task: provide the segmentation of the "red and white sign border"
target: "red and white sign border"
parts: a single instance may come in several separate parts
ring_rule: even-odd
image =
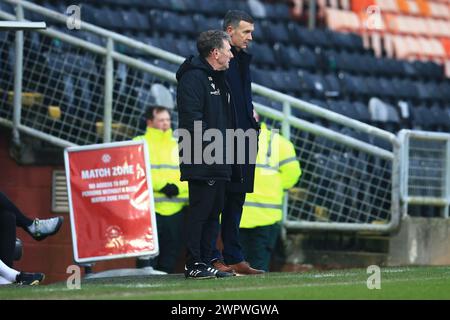
[[[140,140],[138,141],[129,141],[117,142],[70,147],[65,149],[64,154],[66,179],[70,212],[71,226],[74,260],[78,263],[84,263],[117,259],[128,258],[143,256],[156,256],[159,252],[159,245],[154,200],[151,175],[151,164],[148,146],[145,140]],[[131,146],[134,145],[144,145],[145,168],[147,180],[147,186],[149,194],[152,226],[152,232],[154,243],[154,248],[152,251],[148,251],[137,253],[121,254],[101,256],[96,257],[80,258],[78,255],[78,245],[74,221],[74,214],[71,194],[69,157],[69,153],[92,150],[96,150],[127,146]]]

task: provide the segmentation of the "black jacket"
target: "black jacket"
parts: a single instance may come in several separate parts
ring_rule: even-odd
[[[250,64],[252,56],[241,49],[239,52],[233,46],[232,50],[234,57],[230,62],[229,68],[226,72],[226,79],[230,86],[232,99],[237,115],[237,120],[238,128],[242,129],[245,131],[249,129],[259,130],[260,126],[253,117],[253,110],[251,86]],[[232,192],[253,192],[254,186],[254,177],[256,158],[256,154],[251,160],[249,153],[249,140],[245,147],[246,159],[246,163],[241,166],[243,174],[243,183],[232,183],[228,185],[228,190]]]
[[[178,122],[178,128],[187,130],[191,137],[191,149],[190,163],[184,160],[186,155],[183,149],[188,146],[181,135],[179,139],[180,151],[180,162],[181,180],[208,180],[213,179],[239,182],[243,179],[241,169],[226,163],[226,129],[237,129],[236,115],[227,84],[224,71],[214,71],[206,60],[200,57],[190,57],[181,65],[176,75],[178,82],[177,94]],[[203,158],[203,153],[207,147],[216,141],[206,142],[201,142],[195,139],[195,135],[202,137],[206,129],[216,129],[220,131],[223,137],[222,150],[222,164],[217,163],[207,164]],[[202,125],[197,132],[194,132],[194,121],[201,121]],[[196,153],[201,156],[195,158],[196,149],[201,152]]]

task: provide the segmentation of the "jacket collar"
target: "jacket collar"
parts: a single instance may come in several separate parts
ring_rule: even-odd
[[[239,52],[235,46],[233,46],[232,45],[231,50],[233,54],[235,58],[236,57],[241,60],[249,64],[253,56],[244,50],[240,50]]]
[[[147,127],[145,135],[150,137],[152,139],[158,140],[162,140],[171,139],[172,137],[172,129],[170,128],[166,131],[164,132],[161,130],[153,128]]]

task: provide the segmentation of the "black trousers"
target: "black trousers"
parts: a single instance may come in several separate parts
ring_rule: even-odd
[[[10,267],[14,266],[13,265],[14,253],[15,249],[16,233],[16,226],[22,227],[24,229],[32,224],[34,221],[25,216],[3,192],[0,192],[0,258],[4,263]]]
[[[245,260],[244,257],[242,247],[240,241],[239,229],[243,208],[245,201],[246,193],[231,192],[227,191],[226,193],[225,204],[221,219],[220,229],[223,245],[222,255],[215,245],[219,230],[219,226],[217,226],[215,236],[213,242],[214,245],[212,259],[223,259],[226,264],[236,264]]]
[[[186,209],[182,209],[182,210],[170,216],[166,216],[156,213],[157,228],[158,234],[159,252],[158,256],[150,260],[150,265],[154,268],[169,273],[173,273],[175,269],[178,257],[179,257],[183,242],[183,227],[184,213]]]
[[[13,265],[16,235],[16,218],[15,214],[7,210],[0,209],[0,258],[7,266],[12,267]]]
[[[225,181],[217,180],[204,181],[200,180],[193,180],[189,182],[189,211],[186,226],[187,250],[186,265],[191,268],[194,263],[209,263],[212,255],[213,245],[215,239],[217,227],[219,222],[219,215],[222,211],[224,207],[225,195]]]
[[[14,214],[15,216],[16,221],[16,225],[24,229],[29,226],[33,223],[33,220],[25,216],[6,195],[2,192],[0,192],[0,211],[6,210]]]

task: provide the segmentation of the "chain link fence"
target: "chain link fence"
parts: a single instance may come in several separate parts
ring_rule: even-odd
[[[401,162],[403,170],[401,181],[403,182],[402,188],[403,214],[407,213],[413,216],[424,216],[425,211],[427,217],[449,217],[450,193],[450,134],[418,131],[402,130],[399,135],[403,149]]]
[[[24,63],[21,124],[78,145],[98,143],[103,142],[105,82],[105,56],[44,33],[26,32],[24,42]],[[161,103],[174,107],[175,87],[148,72],[143,71],[126,63],[114,59],[113,84],[112,127],[112,141],[128,140],[141,133],[146,126],[142,118],[146,107],[152,104]],[[14,33],[4,33],[1,38],[0,47],[3,65],[0,78],[1,92],[0,115],[7,119],[12,119],[13,108],[14,50]],[[152,59],[152,64],[158,64],[160,60]]]
[[[326,228],[333,223],[360,225],[388,225],[392,219],[392,160],[336,141],[312,132],[305,128],[297,127],[291,124],[290,135],[290,140],[294,145],[297,157],[300,162],[303,173],[297,185],[288,192],[288,206],[286,220],[303,227],[321,227]],[[371,137],[366,134],[342,126],[332,125],[330,129],[337,135],[341,134],[363,140],[369,143],[373,143]],[[269,127],[281,130],[282,121],[263,116],[262,119]]]

